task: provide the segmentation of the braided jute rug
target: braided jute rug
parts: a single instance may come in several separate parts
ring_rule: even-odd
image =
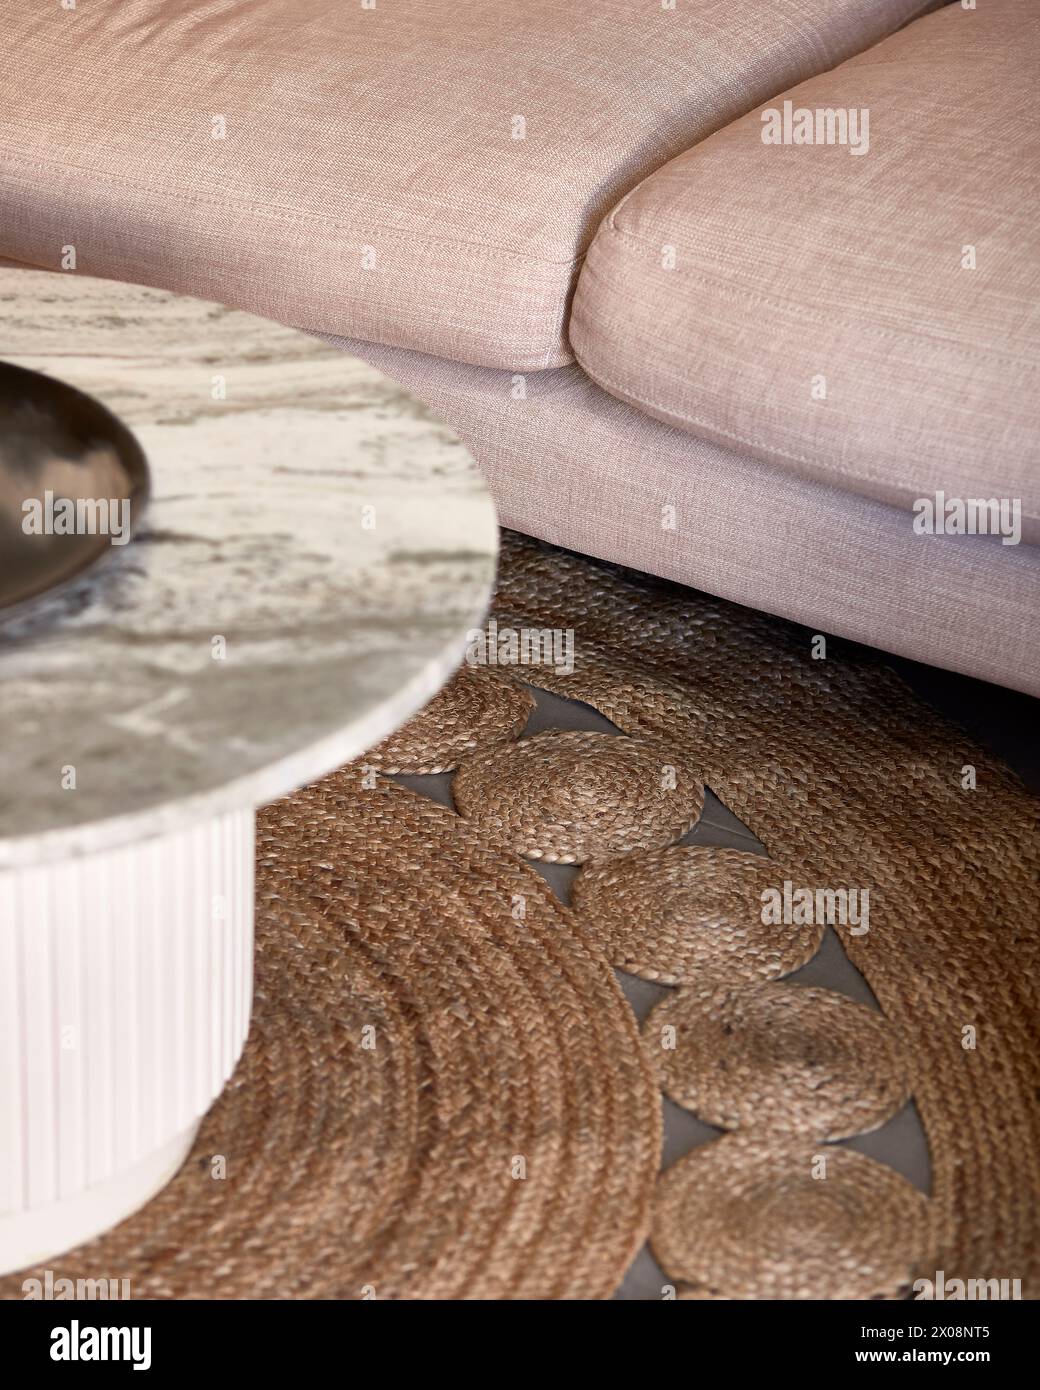
[[[803,628],[506,534],[494,614],[498,635],[574,633],[573,665],[466,670],[403,731],[359,762],[263,811],[259,817],[256,1006],[247,1052],[180,1174],[152,1203],[106,1236],[50,1263],[63,1277],[126,1276],[135,1297],[590,1298],[610,1296],[646,1235],[677,1298],[904,1298],[916,1277],[1020,1280],[1024,1298],[1040,1296],[1040,1046],[1037,804],[1002,765],[913,696],[878,656],[833,640],[819,661]],[[869,893],[869,919],[831,920],[849,957],[873,988],[880,1014],[824,990],[782,982],[820,948],[822,923],[763,914],[764,893]],[[932,1189],[924,1195],[888,1166],[833,1142],[882,1124],[911,1094],[930,1145]],[[520,740],[532,700],[519,681],[593,706],[621,733],[545,730]],[[662,1088],[704,1120],[731,1131],[679,1158],[659,1180]],[[749,827],[767,854],[675,843],[702,814],[705,785]],[[610,966],[671,987],[641,1033]],[[454,812],[387,779],[390,769],[420,773],[454,769]],[[524,860],[580,865],[567,909]],[[0,1281],[0,1296],[19,1297],[26,1271]],[[227,1179],[213,1180],[214,1155],[227,1160]]]
[[[660,1149],[660,1101],[634,1018],[606,962],[570,932],[565,912],[535,873],[510,856],[486,848],[454,813],[354,765],[266,809],[259,815],[255,1016],[245,1054],[227,1090],[207,1116],[187,1164],[159,1196],[113,1231],[50,1263],[64,1278],[88,1278],[107,1271],[129,1279],[133,1298],[599,1298],[611,1295],[647,1233]],[[34,1269],[0,1280],[0,1295],[17,1298]],[[227,1178],[213,1178],[215,1155],[226,1158]]]
[[[836,921],[837,934],[906,1049],[905,1075],[885,1084],[912,1091],[931,1151],[932,1188],[913,1255],[917,1271],[887,1256],[888,1282],[875,1267],[871,1293],[905,1297],[912,1273],[961,1279],[1019,1278],[1024,1297],[1040,1297],[1040,950],[1038,804],[1006,767],[913,695],[880,656],[829,638],[826,659],[814,660],[808,631],[727,603],[507,535],[494,611],[499,629],[573,630],[573,672],[532,665],[521,674],[531,684],[591,705],[627,735],[659,743],[701,770],[705,783],[750,829],[775,863],[777,884],[799,872],[791,887],[852,885],[869,891],[869,930]],[[802,1269],[791,1272],[750,1215],[744,1235],[761,1246],[733,1255],[734,1280],[708,1279],[696,1250],[707,1234],[694,1219],[681,1226],[689,1245],[684,1257],[679,1234],[661,1235],[667,1212],[655,1220],[654,1247],[683,1297],[842,1296],[840,1279],[806,1280],[805,1270],[828,1268],[808,1242],[818,1236],[825,1255],[832,1212],[860,1210],[825,1196],[826,1183],[805,1184],[799,1177]],[[596,891],[583,896],[580,875],[572,897],[581,930],[620,965],[633,959],[652,978],[658,960],[650,944],[641,952],[611,912],[582,910],[582,899],[609,903],[615,865],[586,867]],[[740,1189],[729,1135],[682,1159],[665,1179],[666,1209],[680,1199],[685,1177],[700,1191],[712,1171],[730,1174],[716,1193],[721,1204]],[[655,932],[664,946],[656,978],[676,978],[704,952],[674,941],[699,915],[694,902]],[[756,1141],[756,1154],[773,1151],[779,1193],[786,1188],[791,1125]],[[733,983],[745,982],[764,957],[755,942],[752,963],[733,957]],[[844,1241],[864,1232],[850,1213],[830,1267],[844,1268]],[[891,1212],[873,1219],[896,1233],[902,1189]],[[805,1191],[818,1193],[819,1228],[809,1222]],[[701,915],[728,896],[721,886],[701,901]],[[879,1193],[894,1184],[881,1175],[869,1179]],[[762,927],[749,917],[743,925],[750,941]],[[760,1194],[768,1162],[755,1169]],[[697,1210],[711,1209],[711,1193],[703,1193]]]

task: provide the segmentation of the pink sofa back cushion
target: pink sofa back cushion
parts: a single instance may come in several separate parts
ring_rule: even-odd
[[[357,0],[89,0],[73,9],[25,2],[4,7],[4,99],[0,117],[0,254],[54,268],[72,244],[80,271],[198,294],[312,329],[351,334],[475,363],[533,371],[571,360],[565,325],[576,270],[598,223],[620,196],[668,159],[787,85],[842,61],[928,6],[924,0],[679,0],[672,10],[653,0],[380,0],[367,9]]]

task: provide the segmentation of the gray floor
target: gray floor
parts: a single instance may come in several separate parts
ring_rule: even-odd
[[[1040,749],[1036,735],[1040,701],[947,673],[901,661],[893,663],[920,695],[1009,762],[1032,789],[1040,791]],[[892,1166],[927,1193],[930,1180],[929,1150],[912,1102],[882,1128],[844,1143]],[[869,1006],[878,1007],[865,980],[851,964],[834,932],[828,930],[817,956],[789,979],[840,991]],[[681,843],[725,846],[763,853],[763,846],[719,800],[708,791],[704,815]],[[538,702],[525,731],[525,736],[546,728],[620,731],[590,707],[531,689]],[[720,1133],[666,1099],[663,1167]],[[617,1297],[623,1300],[660,1299],[668,1281],[645,1246],[633,1263]],[[642,1019],[669,990],[618,972],[618,979],[638,1018]],[[450,775],[431,777],[402,777],[395,779],[451,807]],[[578,869],[566,866],[532,864],[565,903]]]

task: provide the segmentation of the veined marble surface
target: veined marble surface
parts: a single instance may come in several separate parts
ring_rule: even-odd
[[[55,376],[99,398],[134,431],[151,465],[152,499],[137,537],[99,571],[17,620],[0,621],[0,867],[85,853],[161,832],[232,807],[266,802],[344,763],[396,728],[431,696],[461,660],[466,631],[482,622],[494,575],[498,531],[492,503],[469,453],[444,424],[382,373],[308,335],[226,308],[146,288],[43,272],[0,270],[0,358]],[[61,785],[67,767],[75,767],[75,790]]]

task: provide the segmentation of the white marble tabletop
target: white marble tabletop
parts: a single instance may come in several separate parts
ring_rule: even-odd
[[[470,455],[446,426],[381,372],[305,334],[209,303],[72,275],[0,269],[0,359],[55,376],[99,398],[134,431],[151,465],[152,498],[136,538],[105,567],[17,619],[0,623],[0,867],[75,856],[149,836],[230,808],[269,801],[347,761],[393,730],[433,694],[461,659],[466,631],[481,623],[493,580],[498,536],[493,505]]]

